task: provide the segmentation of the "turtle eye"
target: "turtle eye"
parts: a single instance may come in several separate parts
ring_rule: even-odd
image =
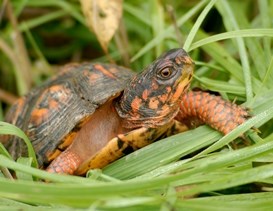
[[[173,71],[172,70],[171,68],[166,68],[162,69],[159,73],[161,78],[166,79],[167,79],[171,76]]]

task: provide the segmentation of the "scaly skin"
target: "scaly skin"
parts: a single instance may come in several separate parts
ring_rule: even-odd
[[[46,170],[51,173],[60,173],[73,174],[80,164],[80,159],[78,155],[70,151],[65,151],[59,155],[56,159],[52,161],[51,165]]]
[[[206,92],[198,91],[191,91],[183,96],[180,106],[180,111],[177,116],[176,119],[180,121],[188,120],[192,118],[200,121],[200,123],[204,123],[221,132],[224,134],[227,134],[238,126],[246,121],[249,116],[249,114],[246,109],[233,103],[226,101],[219,96],[214,95]]]

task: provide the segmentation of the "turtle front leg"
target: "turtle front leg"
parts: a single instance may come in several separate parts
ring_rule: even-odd
[[[102,168],[125,155],[126,155],[134,151],[152,143],[162,138],[178,133],[188,130],[187,126],[177,121],[171,121],[165,125],[155,128],[148,128],[142,127],[131,131],[127,133],[118,135],[108,142],[106,146],[96,154],[83,162],[75,172],[76,175],[83,175],[90,169]]]
[[[79,167],[82,162],[81,158],[75,153],[68,148],[63,152],[54,160],[50,163],[50,164],[46,169],[46,171],[53,173],[66,174],[74,174],[75,170]]]
[[[183,96],[182,101],[180,105],[180,110],[176,118],[177,120],[183,122],[186,120],[186,122],[191,122],[192,119],[198,125],[204,123],[221,132],[225,135],[247,120],[250,116],[246,109],[233,103],[226,101],[219,96],[214,95],[206,92],[198,91],[190,91]]]

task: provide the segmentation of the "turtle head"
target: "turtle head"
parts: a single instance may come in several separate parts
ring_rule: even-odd
[[[120,100],[116,105],[116,109],[119,115],[124,120],[124,126],[128,128],[147,127],[155,127],[166,124],[174,118],[179,110],[179,105],[184,92],[188,89],[193,74],[194,64],[192,60],[183,49],[179,48],[180,49],[173,49],[165,53],[158,58],[151,64],[145,68],[142,72],[134,77],[128,84]]]

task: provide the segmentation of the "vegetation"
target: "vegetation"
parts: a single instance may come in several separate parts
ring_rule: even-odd
[[[165,50],[184,46],[196,63],[196,70],[192,86],[219,92],[224,98],[246,106],[253,115],[248,121],[225,136],[205,126],[161,140],[129,155],[100,170],[90,171],[86,178],[50,174],[36,168],[35,156],[27,138],[19,129],[1,121],[0,133],[19,135],[28,145],[29,157],[13,161],[3,146],[0,147],[0,165],[3,173],[0,177],[0,209],[47,210],[70,210],[74,208],[96,210],[243,210],[265,210],[272,208],[273,160],[273,86],[273,58],[272,53],[273,21],[273,0],[263,0],[241,1],[237,0],[163,1],[126,1],[122,2],[123,12],[119,27],[109,45],[101,42],[101,35],[95,35],[86,25],[86,20],[80,2],[71,0],[48,1],[28,0],[2,0],[0,12],[0,102],[0,116],[2,120],[7,108],[15,99],[57,72],[62,64],[70,62],[92,61],[113,62],[129,67],[136,71],[140,70]],[[8,169],[15,170],[18,180],[13,180]]]

